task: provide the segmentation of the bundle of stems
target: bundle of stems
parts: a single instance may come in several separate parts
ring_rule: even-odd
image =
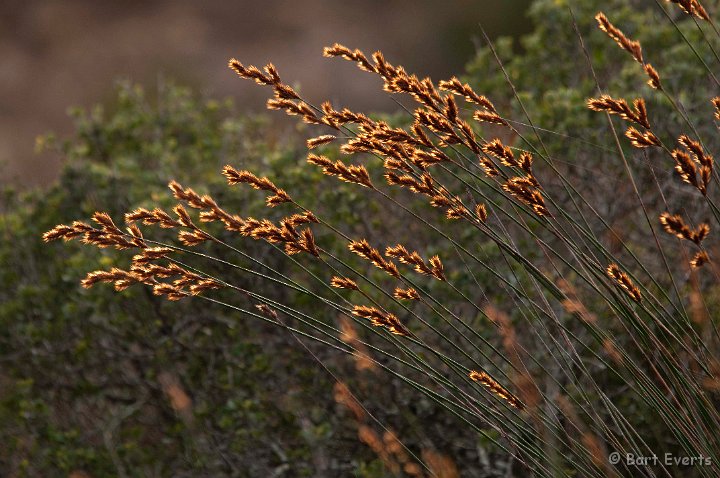
[[[283,178],[268,178],[228,165],[221,170],[229,186],[250,187],[266,194],[266,207],[284,211],[281,219],[247,217],[225,209],[213,198],[173,181],[168,185],[177,203],[172,211],[139,209],[126,213],[121,229],[108,214],[98,212],[87,222],[59,225],[44,235],[45,241],[78,239],[88,245],[135,251],[128,267],[90,272],[81,284],[112,283],[118,292],[136,284],[151,287],[154,293],[173,301],[191,298],[208,301],[280,327],[302,340],[312,340],[374,364],[433,401],[517,460],[518,466],[539,476],[618,476],[628,472],[652,476],[675,476],[672,465],[662,461],[642,470],[607,458],[611,452],[651,457],[660,451],[703,459],[695,469],[699,477],[720,475],[720,421],[715,394],[720,388],[719,332],[707,305],[704,284],[717,281],[719,272],[710,253],[711,224],[691,221],[687,206],[680,212],[667,202],[660,211],[644,203],[642,189],[661,186],[640,184],[626,156],[628,143],[640,153],[652,148],[664,154],[678,181],[718,221],[720,214],[715,198],[717,176],[714,160],[676,92],[665,90],[660,73],[645,59],[640,42],[627,37],[604,13],[597,13],[598,26],[637,62],[650,87],[659,91],[682,119],[671,143],[653,128],[652,112],[642,97],[630,101],[603,91],[596,77],[597,95],[587,100],[587,107],[605,114],[634,197],[656,264],[652,264],[616,232],[576,181],[562,170],[529,117],[509,118],[487,98],[456,77],[435,83],[388,62],[380,51],[368,55],[338,44],[324,49],[324,56],[344,59],[379,77],[387,94],[408,96],[412,102],[399,126],[326,102],[316,106],[283,80],[272,63],[261,69],[232,59],[228,65],[237,75],[273,91],[267,107],[297,116],[319,132],[307,141],[309,168],[318,168],[333,181],[349,182],[397,215],[392,221],[432,237],[447,257],[400,243],[375,244],[328,220],[276,184]],[[233,284],[234,273],[255,275],[275,287],[312,298],[315,312]],[[244,252],[241,241],[258,240],[285,255],[295,273],[279,271]],[[703,22],[717,35],[713,19],[697,1],[672,1],[705,32]],[[325,319],[339,316],[350,318],[366,331],[353,341],[343,340],[340,324]],[[154,226],[176,232],[177,241],[155,240],[145,235]],[[331,236],[347,245],[341,254],[325,246]],[[648,422],[663,430],[663,442],[645,432]],[[208,242],[227,252],[220,257],[202,252]],[[720,120],[720,98],[706,98],[715,108]],[[228,277],[207,272],[221,266]],[[514,94],[521,111],[527,111],[519,95]],[[625,139],[614,121],[622,121]],[[472,277],[471,287],[458,278]]]

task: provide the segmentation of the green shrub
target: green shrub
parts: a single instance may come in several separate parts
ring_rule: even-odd
[[[55,147],[69,157],[60,182],[48,192],[5,196],[1,258],[12,266],[2,273],[2,343],[11,358],[1,412],[9,449],[1,458],[10,471],[43,474],[55,469],[137,475],[198,473],[261,476],[277,473],[376,476],[401,473],[400,465],[418,462],[435,472],[453,463],[427,445],[446,451],[467,475],[607,476],[616,473],[669,473],[674,467],[638,468],[607,463],[608,452],[711,456],[713,463],[689,472],[712,477],[717,467],[715,387],[717,370],[716,284],[711,266],[688,273],[688,260],[702,240],[681,249],[664,234],[658,218],[662,212],[681,212],[694,225],[717,214],[715,185],[707,197],[673,177],[670,150],[681,132],[703,139],[705,152],[715,149],[707,65],[717,61],[718,38],[670,5],[671,22],[642,2],[585,2],[571,14],[566,1],[537,0],[530,12],[538,28],[522,40],[519,54],[507,38],[479,50],[465,77],[476,91],[487,94],[510,126],[475,123],[460,133],[481,100],[454,113],[451,99],[432,99],[429,86],[338,46],[330,55],[346,57],[382,75],[386,89],[416,93],[418,123],[430,139],[409,128],[413,119],[403,114],[354,119],[334,129],[346,152],[364,153],[351,171],[333,145],[322,146],[313,162],[346,182],[333,181],[304,164],[306,128],[278,130],[265,119],[237,116],[230,105],[200,100],[179,87],[165,88],[150,102],[138,88],[124,85],[111,112],[76,113],[77,135]],[[185,204],[197,226],[186,223],[157,230],[142,226],[149,239],[174,246],[149,262],[178,267],[186,283],[173,284],[138,260],[103,248],[98,259],[72,245],[42,247],[37,238],[54,225],[105,210],[118,222],[123,212],[141,208],[134,223],[164,221],[154,206],[169,211],[178,201]],[[586,100],[601,94],[647,100],[652,130],[666,148],[634,149],[618,129],[618,144],[605,116],[588,110]],[[642,40],[645,56],[661,73],[664,91],[649,88],[641,68],[594,26],[593,14],[602,6],[629,36]],[[264,73],[233,63],[241,77],[255,77],[289,100],[273,106],[332,127],[344,120],[303,103],[269,69]],[[88,275],[92,281],[145,281],[117,297],[105,289],[79,290],[74,283],[88,271],[116,266],[130,271]],[[311,237],[277,221],[306,209],[320,219]],[[219,170],[228,163],[227,177],[269,191],[286,204],[266,209],[262,194],[245,187],[227,188]],[[85,234],[87,242],[120,244],[121,232],[96,215],[98,239]],[[533,153],[534,167],[501,160],[496,136],[516,154]],[[358,411],[336,383],[337,412],[329,389],[340,376],[369,410]],[[329,286],[332,277],[351,277],[361,290],[339,291]],[[200,235],[200,248],[174,240],[179,228]],[[422,300],[403,303],[394,287],[415,288]],[[395,453],[383,425],[397,431],[406,451]],[[169,305],[155,295],[180,298],[201,289],[221,288]],[[419,252],[424,260],[383,249],[399,243]],[[432,152],[440,164],[423,166],[416,151]],[[187,186],[210,195],[220,206],[194,196]],[[387,260],[414,265],[419,277],[401,264],[397,274]],[[177,179],[174,201],[163,185]],[[358,241],[362,238],[385,254],[383,258]],[[433,187],[416,181],[430,173]],[[440,255],[445,271],[429,257]],[[277,186],[294,198],[285,202]],[[337,350],[355,354],[354,363]],[[496,52],[506,70],[497,69]]]

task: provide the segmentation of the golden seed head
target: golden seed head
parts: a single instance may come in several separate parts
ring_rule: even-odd
[[[360,290],[356,282],[348,278],[333,276],[330,282],[331,286],[337,288],[353,290]]]
[[[603,31],[619,45],[623,49],[630,53],[637,62],[643,64],[642,49],[640,43],[627,38],[624,33],[613,25],[607,18],[604,13],[600,12],[594,17],[598,23],[599,28]]]
[[[401,289],[403,288],[396,287],[393,294],[395,298],[403,300],[419,300],[420,297],[417,291],[413,288]]]
[[[496,113],[492,112],[480,111],[474,111],[473,118],[480,122],[484,122],[506,126],[508,123],[500,116]]]
[[[668,2],[676,4],[688,15],[693,15],[700,19],[707,21],[711,21],[709,15],[702,5],[699,2],[699,0],[667,0]]]
[[[483,385],[492,393],[496,396],[505,401],[510,405],[515,408],[522,410],[524,407],[520,400],[511,393],[488,374],[483,371],[477,372],[479,371],[472,370],[469,374],[470,379]]]
[[[662,90],[662,88],[659,75],[656,69],[650,64],[646,63],[643,67],[649,79],[648,78],[647,84],[653,88],[658,90]]]
[[[502,164],[509,167],[518,167],[519,165],[511,149],[503,144],[500,139],[496,138],[489,142],[484,143],[482,146],[482,151],[486,154],[491,155],[499,159]]]
[[[361,257],[369,261],[378,268],[386,272],[393,277],[400,277],[396,264],[383,258],[379,251],[371,246],[364,238],[360,241],[351,241],[348,245],[349,250]]]
[[[538,189],[535,189],[537,182],[533,177],[513,177],[503,184],[503,189],[507,192],[532,208],[533,212],[539,216],[551,216],[545,205],[544,198]]]
[[[353,314],[369,320],[373,326],[385,328],[395,335],[407,336],[411,335],[409,331],[394,314],[384,311],[374,307],[355,305],[353,308]]]
[[[704,251],[698,251],[690,261],[691,268],[695,269],[699,268],[710,261],[709,255]]]
[[[324,174],[335,176],[343,181],[360,185],[371,189],[375,189],[365,167],[353,165],[347,166],[339,160],[334,162],[323,156],[311,154],[307,157],[307,162],[321,167]]]
[[[488,216],[487,209],[485,205],[481,203],[480,203],[476,205],[475,210],[476,215],[481,222],[486,222]]]
[[[714,115],[716,119],[720,120],[720,96],[719,96],[712,98],[712,100],[711,101],[715,109]]]
[[[661,145],[660,141],[651,131],[647,131],[643,133],[631,126],[626,130],[625,136],[630,139],[632,145],[638,148],[644,148],[654,146],[659,146]]]
[[[591,98],[587,100],[587,105],[589,109],[596,111],[603,111],[611,114],[615,114],[628,121],[634,122],[642,126],[647,129],[650,129],[645,103],[642,98],[638,98],[633,101],[633,110],[624,99],[614,99],[608,95],[602,95],[598,98]]]
[[[640,292],[626,273],[622,272],[617,264],[613,263],[606,268],[606,273],[630,298],[636,302],[640,302],[642,297]]]
[[[306,141],[307,147],[309,149],[313,149],[317,147],[331,142],[337,138],[333,135],[322,135],[317,137],[311,138]]]

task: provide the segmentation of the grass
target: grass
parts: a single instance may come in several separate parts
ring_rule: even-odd
[[[436,83],[420,78],[389,62],[379,51],[370,56],[338,44],[324,49],[327,57],[342,58],[379,77],[386,93],[408,96],[407,117],[397,125],[326,102],[316,106],[283,81],[272,63],[261,69],[233,59],[228,64],[239,77],[269,88],[274,96],[266,104],[318,128],[319,135],[307,140],[307,163],[330,178],[320,185],[309,176],[305,188],[330,187],[335,179],[355,185],[381,206],[379,212],[357,211],[358,215],[393,214],[404,230],[388,231],[399,239],[381,245],[321,216],[279,186],[283,177],[268,178],[228,165],[221,170],[230,186],[248,186],[266,194],[268,217],[256,218],[224,209],[215,199],[173,181],[168,185],[178,204],[171,210],[137,208],[124,216],[124,230],[106,213],[95,213],[92,223],[78,221],[47,231],[45,241],[78,239],[89,245],[134,251],[129,267],[89,272],[82,286],[110,283],[119,291],[141,284],[169,300],[200,299],[279,326],[301,342],[312,339],[389,373],[439,405],[515,460],[510,470],[522,476],[676,476],[678,466],[672,461],[637,467],[624,456],[696,457],[690,472],[698,476],[717,476],[720,471],[717,396],[719,377],[717,316],[708,304],[708,292],[718,279],[710,220],[696,220],[700,205],[715,221],[719,220],[711,139],[702,138],[694,124],[713,119],[688,117],[681,92],[666,90],[662,73],[646,61],[640,42],[629,38],[602,13],[597,13],[598,26],[641,67],[638,72],[683,121],[672,132],[655,130],[652,108],[641,96],[630,101],[605,92],[593,71],[598,96],[587,99],[587,107],[606,116],[617,153],[624,167],[625,190],[632,196],[637,240],[616,229],[604,214],[617,192],[607,190],[604,203],[597,203],[548,150],[521,97],[513,95],[525,118],[512,118],[458,77]],[[414,456],[392,433],[386,441],[359,424],[360,437],[396,475],[443,476],[431,458]],[[664,156],[677,177],[671,188],[684,188],[694,202],[683,205],[665,197],[667,186],[656,179],[642,182],[629,154],[647,155],[649,151]],[[234,273],[250,274],[299,296],[306,296],[318,308],[343,318],[331,324],[301,306],[233,284]],[[293,266],[292,274],[283,273],[243,250],[243,240],[263,241],[283,254]],[[717,32],[712,18],[696,0],[672,2],[693,19],[711,49]],[[336,399],[363,417],[360,403],[347,387],[336,389]],[[445,257],[412,240],[418,230],[442,244]],[[148,228],[162,228],[175,234],[174,240],[148,238]],[[202,247],[211,243],[224,249],[226,255],[208,255]],[[205,272],[207,264],[224,266],[228,277]],[[343,255],[326,246],[331,239],[347,244]],[[645,189],[654,189],[662,200],[647,203]],[[221,238],[221,230],[237,234],[238,244]],[[720,98],[707,97],[720,120]],[[487,260],[488,250],[478,244],[492,244],[495,263]],[[348,323],[364,331],[348,339]],[[591,69],[590,55],[579,33],[578,40]],[[323,274],[307,267],[308,260],[322,265]],[[513,82],[495,55],[513,93]],[[461,276],[472,277],[470,285],[457,280]],[[629,142],[635,153],[628,153],[622,142]],[[713,70],[703,61],[710,79]]]

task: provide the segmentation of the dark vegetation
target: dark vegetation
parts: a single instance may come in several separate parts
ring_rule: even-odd
[[[167,301],[139,285],[118,294],[108,287],[80,288],[77,283],[89,270],[123,267],[123,254],[110,249],[91,250],[76,243],[44,245],[39,238],[50,228],[104,210],[115,219],[138,207],[171,209],[176,202],[165,186],[171,179],[211,196],[228,211],[278,221],[287,211],[266,208],[263,195],[247,187],[229,188],[220,171],[226,163],[272,179],[299,203],[349,236],[377,245],[403,244],[427,257],[438,253],[454,290],[439,281],[420,279],[423,292],[438,299],[502,352],[507,338],[495,326],[508,318],[525,350],[536,359],[536,384],[547,401],[568,394],[568,403],[597,404],[608,398],[653,451],[682,454],[693,448],[669,432],[652,404],[637,398],[635,375],[613,369],[613,349],[625,351],[644,366],[670,367],[662,355],[683,347],[671,341],[647,356],[636,350],[637,339],[646,347],[662,334],[653,329],[639,339],[622,322],[633,308],[621,290],[609,294],[619,305],[614,311],[590,288],[578,285],[584,269],[566,268],[527,232],[539,234],[549,250],[568,255],[572,249],[561,240],[543,235],[542,221],[504,225],[515,246],[569,297],[579,296],[582,312],[545,291],[532,290],[536,279],[489,239],[461,222],[445,220],[424,198],[395,188],[387,192],[493,267],[487,270],[471,265],[446,238],[407,218],[399,204],[381,202],[356,185],[330,179],[307,163],[306,138],[321,134],[309,126],[290,127],[269,115],[249,116],[230,101],[209,99],[171,83],[146,90],[133,84],[119,84],[112,104],[72,114],[76,132],[69,138],[44,137],[40,144],[66,157],[61,180],[45,191],[3,193],[0,221],[0,359],[0,473],[12,476],[363,476],[524,476],[533,466],[516,458],[539,451],[556,475],[591,476],[587,468],[572,469],[575,456],[595,473],[613,473],[593,459],[615,449],[610,442],[595,446],[591,433],[573,423],[571,406],[559,405],[565,415],[544,410],[558,428],[583,437],[582,451],[551,437],[539,444],[520,436],[521,452],[501,448],[507,437],[478,420],[482,433],[401,378],[380,369],[394,362],[376,351],[367,352],[377,363],[349,356],[283,328],[297,325],[293,316],[279,319],[281,327],[202,300]],[[562,206],[578,200],[565,186],[568,177],[585,200],[571,215],[620,263],[631,264],[645,296],[668,297],[668,306],[657,317],[689,327],[703,343],[699,353],[716,374],[718,282],[710,271],[690,272],[686,263],[695,250],[685,250],[658,225],[657,217],[666,210],[685,215],[690,223],[712,222],[713,206],[673,174],[673,158],[661,149],[637,149],[622,135],[626,125],[616,121],[620,151],[605,116],[587,109],[586,99],[600,96],[565,1],[537,0],[531,10],[536,29],[517,46],[503,38],[493,44],[518,96],[514,95],[490,47],[480,46],[462,79],[487,96],[527,141],[505,128],[476,123],[478,133],[518,148],[539,151],[534,168],[542,187]],[[694,22],[674,5],[666,6],[673,23],[654,2],[573,2],[573,12],[600,87],[614,97],[646,98],[654,134],[670,145],[692,125],[709,152],[717,145],[711,98],[717,87],[703,64],[719,64],[705,38],[717,49],[717,37],[707,28],[703,37]],[[306,280],[311,273],[329,282],[331,275],[323,264],[298,255],[300,266],[269,245],[218,228],[212,233],[263,263],[242,263],[255,272],[273,271],[307,284],[308,293],[293,291],[218,263],[203,264],[203,271],[341,329],[344,342],[358,347],[356,336],[380,348],[386,343],[335,310],[317,305],[323,284]],[[641,40],[644,54],[660,72],[667,95],[648,86],[641,67],[597,29],[593,15],[602,8],[629,37]],[[349,257],[343,237],[316,229],[316,242],[380,284],[388,276],[358,257]],[[561,368],[573,362],[552,339],[561,330],[588,347],[582,364],[569,372]],[[690,364],[689,382],[708,387],[707,405],[716,405],[713,376]],[[575,411],[594,433],[615,416],[610,410]],[[547,300],[558,330],[533,316],[525,300]],[[423,337],[428,346],[448,352],[448,341],[462,342],[452,330],[446,337]],[[381,161],[372,158],[365,163],[375,184],[383,184]],[[396,115],[371,115],[406,128],[412,119],[401,111]],[[523,297],[512,296],[495,273],[530,291]],[[621,154],[625,154],[651,227],[632,187]],[[228,254],[219,244],[204,245],[202,252],[219,258]],[[402,368],[403,378],[429,382],[418,370]],[[596,327],[609,333],[614,349],[595,335]],[[712,476],[713,469],[691,468],[687,475]],[[331,145],[320,150],[333,160],[343,158]],[[390,429],[413,456],[403,458]],[[153,239],[171,241],[172,231],[158,230]],[[223,290],[213,297],[232,303],[234,294]],[[473,359],[504,373],[503,365],[488,364],[471,350]],[[347,386],[367,410],[360,410],[343,388]],[[715,424],[712,406],[698,415]],[[705,245],[712,258],[717,243],[712,235]],[[667,98],[676,98],[685,109],[676,109]],[[499,202],[506,199],[497,191],[488,197]],[[656,234],[666,254],[658,256]],[[641,471],[666,476],[663,469]],[[553,171],[540,157],[552,158]],[[454,370],[441,363],[442,374]]]

